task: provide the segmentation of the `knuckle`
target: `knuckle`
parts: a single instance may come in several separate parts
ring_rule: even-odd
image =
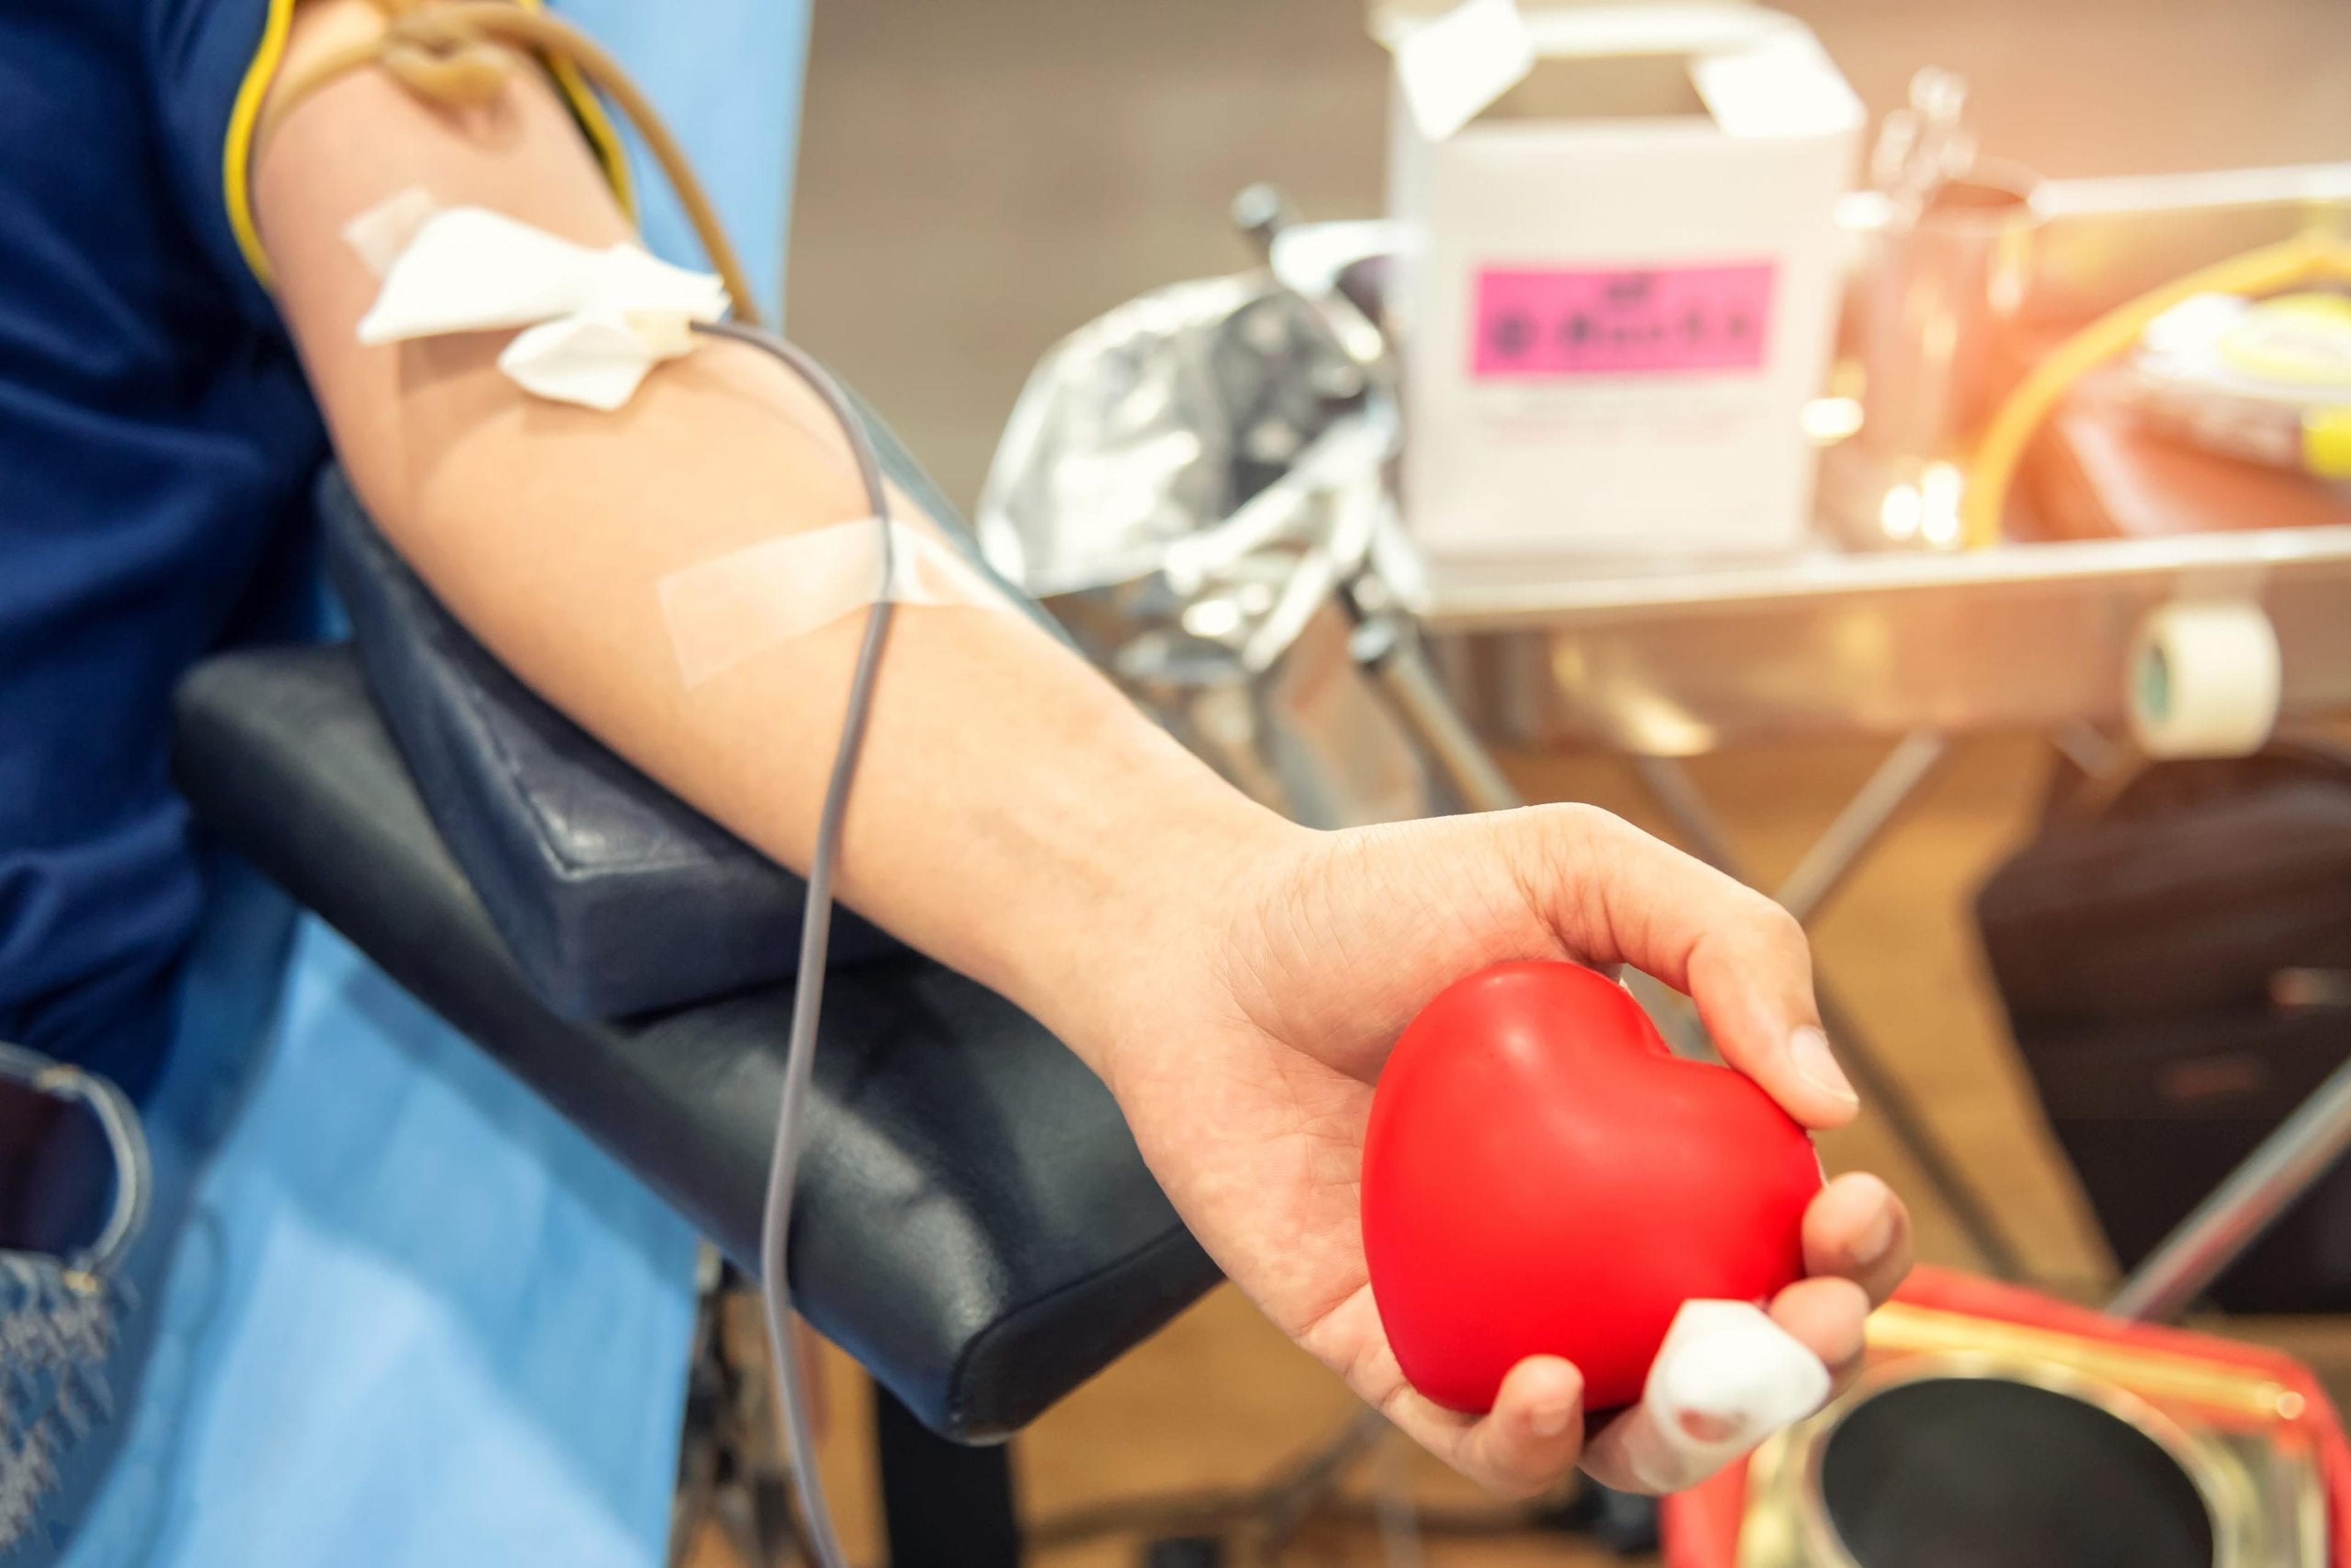
[[[1640,834],[1626,821],[1602,808],[1580,802],[1554,802],[1531,809],[1536,860],[1558,886],[1599,897],[1619,878],[1627,854]]]
[[[1798,958],[1809,962],[1809,937],[1802,923],[1785,908],[1761,893],[1749,890],[1750,904],[1750,923],[1758,939],[1776,955]]]
[[[1625,820],[1602,807],[1582,802],[1553,802],[1530,809],[1547,832],[1564,841],[1584,847],[1604,848],[1620,841],[1634,831]]]

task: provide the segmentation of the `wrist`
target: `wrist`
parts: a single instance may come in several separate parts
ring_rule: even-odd
[[[1049,1027],[1117,1092],[1121,1062],[1137,1050],[1156,1050],[1228,995],[1228,936],[1237,912],[1250,905],[1254,888],[1314,835],[1245,796],[1156,732],[1181,766],[1154,768],[1127,788],[1057,812],[1060,871],[1050,900],[1001,925],[1001,990]]]

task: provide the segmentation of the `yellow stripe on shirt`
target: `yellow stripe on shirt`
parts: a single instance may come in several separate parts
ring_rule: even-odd
[[[250,175],[254,137],[270,86],[284,59],[296,0],[269,0],[263,32],[234,101],[224,144],[223,183],[225,209],[234,238],[253,273],[266,289],[273,286],[269,262],[261,244],[253,209]],[[635,220],[635,205],[624,147],[609,116],[580,74],[567,60],[546,62],[625,214]],[[544,0],[518,0],[527,10],[544,10]]]
[[[265,287],[270,286],[270,270],[253,216],[250,183],[250,159],[254,134],[269,86],[282,62],[289,33],[294,0],[270,0],[261,38],[235,99],[225,141],[224,157],[224,187],[225,206],[232,231],[246,262]]]

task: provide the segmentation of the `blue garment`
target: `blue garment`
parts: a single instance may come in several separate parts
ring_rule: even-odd
[[[138,1094],[151,1078],[165,1035],[172,968],[203,901],[185,810],[169,787],[163,740],[168,695],[180,672],[208,650],[259,632],[257,619],[282,606],[325,437],[291,348],[239,256],[222,204],[222,150],[232,103],[263,26],[265,0],[20,0],[0,9],[0,1037],[94,1067]]]
[[[224,201],[224,144],[253,53],[292,0],[20,0],[0,10],[0,1033],[102,1071],[139,1092],[156,1156],[158,1199],[130,1270],[141,1301],[110,1374],[119,1416],[65,1462],[67,1568],[193,1568],[254,1563],[378,1568],[541,1561],[650,1568],[662,1560],[692,1307],[690,1229],[532,1095],[332,936],[221,856],[201,856],[165,773],[167,696],[182,670],[214,647],[300,633],[310,619],[308,484],[325,450],[319,423],[266,294],[249,275]],[[800,1],[714,0],[683,30],[670,8],[600,0],[588,21],[624,62],[648,61],[647,86],[696,158],[755,274],[777,279],[807,12]],[[653,204],[648,243],[680,260],[695,259],[674,215]]]

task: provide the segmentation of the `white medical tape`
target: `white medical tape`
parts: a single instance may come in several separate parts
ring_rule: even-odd
[[[1708,1478],[1778,1430],[1816,1411],[1831,1392],[1829,1371],[1813,1354],[1751,1302],[1694,1299],[1680,1306],[1647,1376],[1640,1406],[1607,1427],[1594,1442],[1595,1453],[1626,1471],[1643,1486],[1658,1493],[1683,1490]]]
[[[2134,737],[2147,755],[2159,758],[2247,756],[2267,744],[2281,714],[2283,657],[2274,627],[2258,601],[2167,603],[2149,613],[2137,632],[2130,659],[2127,713]]]
[[[773,538],[678,570],[658,580],[658,596],[682,678],[689,689],[784,642],[819,630],[862,608],[884,601],[905,604],[1013,610],[1016,606],[992,582],[932,534],[906,523],[891,521],[892,570],[885,582],[880,528],[869,517]]]

